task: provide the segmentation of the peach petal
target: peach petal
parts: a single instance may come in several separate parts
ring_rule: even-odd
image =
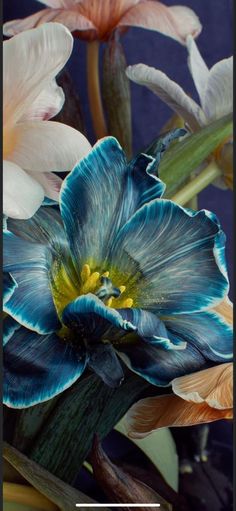
[[[174,395],[165,396],[148,398],[139,401],[131,407],[126,416],[126,425],[129,438],[142,438],[149,435],[151,432],[164,427],[190,426],[192,425],[206,423],[222,419],[232,419],[232,409],[220,410],[210,407],[205,403],[198,404],[185,401],[179,397]]]
[[[206,402],[211,407],[218,409],[218,410],[232,408],[233,404],[233,363],[224,363],[226,364],[221,364],[214,367],[175,379],[172,382],[172,388],[175,394],[185,400],[200,403]]]

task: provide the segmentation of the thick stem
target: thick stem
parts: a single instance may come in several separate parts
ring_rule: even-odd
[[[93,122],[94,129],[97,139],[101,138],[107,135],[107,131],[105,119],[103,109],[100,89],[99,74],[99,41],[93,41],[87,43],[87,71],[88,91],[90,110]]]
[[[221,176],[221,171],[217,165],[213,162],[208,165],[208,167],[199,174],[196,178],[191,181],[174,195],[170,199],[180,205],[185,205],[202,190],[214,181],[217,177]]]

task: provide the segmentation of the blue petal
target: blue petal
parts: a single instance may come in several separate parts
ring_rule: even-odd
[[[150,344],[157,346],[162,346],[165,350],[174,349],[184,349],[186,346],[186,342],[181,341],[177,340],[171,342],[169,334],[163,321],[159,319],[156,315],[150,312],[141,309],[133,308],[128,309],[119,309],[119,312],[123,318],[127,320],[133,324],[137,329],[137,335],[142,338],[142,340]]]
[[[200,351],[205,358],[215,362],[228,362],[232,360],[233,354],[233,331],[231,326],[227,323],[225,321],[223,317],[212,311],[203,311],[205,312],[190,314],[183,314],[164,319],[167,328],[169,332],[169,337],[175,339],[176,337],[181,339],[192,345]]]
[[[3,272],[3,304],[5,304],[10,298],[14,292],[14,291],[17,287],[17,284],[15,280],[10,273]]]
[[[107,137],[97,143],[87,157],[80,161],[64,181],[61,189],[60,204],[62,216],[70,243],[74,262],[81,265],[88,262],[93,268],[103,263],[116,232],[140,206],[152,198],[162,195],[165,185],[157,178],[149,174],[153,160],[150,156],[140,155],[128,165],[124,154],[118,142],[112,137]]]
[[[75,330],[80,333],[87,339],[88,343],[98,342],[101,340],[113,340],[114,335],[122,335],[123,332],[132,331],[137,329],[128,321],[121,316],[117,310],[108,307],[98,298],[94,295],[89,293],[89,294],[81,296],[66,306],[63,312],[62,319],[63,323],[70,328]]]
[[[198,349],[189,344],[182,350],[174,349],[167,351],[166,346],[150,344],[140,341],[134,345],[122,342],[119,347],[116,347],[117,352],[127,366],[133,371],[151,383],[158,386],[168,386],[173,379],[196,371],[210,367],[211,363],[206,360]]]
[[[6,315],[3,319],[3,346],[9,341],[15,332],[17,330],[22,326],[11,317],[12,316]]]
[[[137,287],[139,295],[134,304],[141,308],[154,310],[162,314],[175,313],[184,313],[204,310],[219,303],[228,291],[228,279],[222,267],[223,248],[223,234],[216,222],[212,220],[204,210],[192,213],[177,205],[171,201],[159,199],[151,202],[142,207],[126,224],[118,234],[112,248],[111,264],[132,277],[136,271],[140,276]],[[219,257],[219,239],[221,244]]]
[[[82,351],[79,355],[67,343],[60,339],[55,334],[47,335],[39,335],[22,327],[14,335],[14,336],[6,345],[4,349],[4,383],[3,387],[4,397],[4,403],[8,406],[16,408],[25,408],[49,400],[69,387],[77,380],[84,370],[86,363],[86,356]]]
[[[161,160],[166,150],[172,141],[182,137],[187,134],[187,130],[186,130],[182,128],[176,128],[172,130],[171,130],[166,133],[164,133],[152,142],[144,152],[146,154],[148,154],[155,158],[155,171],[158,171],[158,168]]]
[[[60,328],[60,323],[58,319],[51,292],[49,277],[49,273],[52,262],[52,257],[48,248],[38,243],[31,243],[16,236],[9,232],[5,232],[3,236],[4,259],[3,270],[11,273],[17,284],[14,292],[5,304],[4,309],[10,315],[21,324],[40,333],[50,333]]]

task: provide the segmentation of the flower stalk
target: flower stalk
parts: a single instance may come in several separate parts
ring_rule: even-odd
[[[87,43],[87,71],[88,93],[91,116],[92,116],[93,125],[96,136],[98,139],[103,137],[107,135],[106,121],[105,120],[101,96],[99,78],[99,41],[93,41]]]
[[[217,178],[221,176],[222,172],[215,162],[211,162],[197,177],[192,180],[185,186],[171,197],[172,201],[182,206],[186,205],[188,203],[199,193],[210,184]]]

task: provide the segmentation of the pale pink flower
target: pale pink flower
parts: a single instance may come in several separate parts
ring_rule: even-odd
[[[163,34],[173,38],[184,44],[187,36],[190,34],[195,38],[200,32],[202,27],[198,18],[194,12],[189,8],[184,6],[178,6],[167,7],[163,3],[156,0],[44,0],[41,1],[48,7],[24,19],[15,20],[5,23],[4,28],[4,34],[10,36],[22,31],[50,21],[54,21],[62,23],[72,32],[87,40],[108,40],[112,32],[117,28],[124,30],[131,26],[157,31]]]
[[[3,157],[4,161],[3,170],[3,206],[4,214],[8,217],[24,219],[31,217],[41,205],[45,196],[57,201],[62,180],[52,172],[68,171],[72,169],[76,162],[90,151],[91,147],[88,141],[81,133],[70,127],[57,122],[47,121],[60,111],[64,102],[64,94],[61,88],[56,84],[55,77],[69,59],[73,45],[73,39],[70,33],[64,26],[57,23],[50,23],[36,29],[29,30],[3,43]]]

